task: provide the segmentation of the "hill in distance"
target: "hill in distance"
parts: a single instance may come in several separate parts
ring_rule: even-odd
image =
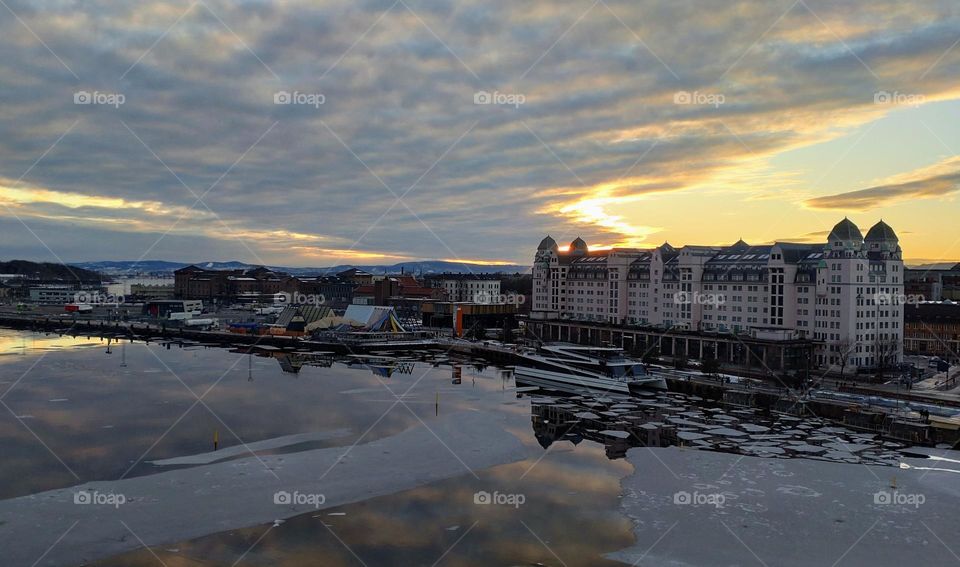
[[[920,264],[908,264],[908,267],[912,269],[946,270],[955,270],[960,269],[960,263],[952,261],[947,262],[926,263]]]
[[[73,282],[78,280],[84,282],[99,282],[103,276],[95,270],[91,270],[78,266],[69,266],[53,263],[40,263],[22,260],[12,260],[7,262],[0,262],[0,274],[20,275],[27,279]]]
[[[386,274],[411,273],[415,274],[460,273],[488,274],[493,273],[524,273],[530,270],[530,266],[516,265],[490,265],[431,260],[406,262],[389,265],[368,265],[346,264],[327,267],[300,267],[266,266],[271,269],[288,273],[292,275],[332,275],[351,268],[357,268],[377,275]],[[175,270],[191,265],[206,269],[217,270],[248,269],[258,267],[258,265],[235,261],[221,262],[199,262],[191,263],[149,260],[142,261],[108,261],[75,263],[74,266],[114,276],[157,275],[172,275]]]

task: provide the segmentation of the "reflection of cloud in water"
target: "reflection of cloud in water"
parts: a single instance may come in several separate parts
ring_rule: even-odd
[[[618,502],[621,466],[606,459],[601,448],[590,455],[550,455],[539,465],[545,472],[537,479],[518,480],[535,461],[531,460],[495,467],[480,473],[481,481],[468,475],[400,493],[292,518],[273,530],[244,558],[244,564],[313,565],[322,556],[324,566],[345,567],[360,564],[321,523],[325,523],[366,565],[433,565],[447,549],[452,548],[441,564],[455,566],[557,564],[556,559],[536,538],[542,538],[566,564],[611,567],[621,564],[601,559],[600,554],[632,544],[629,521],[614,512]],[[260,526],[163,546],[153,550],[166,565],[193,565],[196,560],[211,564],[233,564],[268,528]],[[474,504],[474,494],[480,490],[525,494],[527,502],[521,507]],[[141,550],[95,564],[102,567],[157,564],[150,551]],[[582,490],[578,484],[584,474],[567,463],[571,459],[593,460],[595,465],[591,472],[603,490]],[[454,544],[469,529],[469,534],[453,548]],[[537,533],[531,536],[524,523]],[[341,511],[343,516],[330,516]]]
[[[7,363],[16,363],[16,359],[7,358],[13,356],[21,356],[30,357],[39,356],[47,352],[52,352],[82,348],[106,347],[106,341],[95,337],[73,336],[61,336],[50,334],[29,333],[0,328],[0,364]]]
[[[118,478],[137,459],[155,460],[211,451],[214,431],[219,431],[221,448],[239,445],[234,432],[246,443],[287,435],[350,427],[356,433],[341,440],[321,442],[314,446],[349,445],[378,420],[389,405],[339,393],[365,389],[381,393],[384,398],[393,398],[376,376],[335,364],[328,368],[304,364],[297,380],[291,380],[274,361],[254,357],[251,371],[245,356],[214,348],[181,349],[174,345],[126,343],[126,367],[121,367],[119,353],[106,357],[101,349],[80,348],[52,351],[4,399],[17,415],[32,415],[27,424],[82,480]],[[0,472],[0,498],[75,484],[75,478],[7,411],[0,413],[0,430],[4,435],[5,466]],[[484,406],[495,407],[503,395],[497,380],[450,386],[448,368],[417,363],[410,374],[393,374],[388,384],[398,395],[423,376],[411,394],[432,403],[409,405],[427,423],[436,418],[433,401],[440,390],[440,417],[456,410]],[[420,422],[402,405],[389,413],[362,440],[366,442],[397,433]],[[198,404],[146,454],[150,448],[197,400],[184,383],[198,396],[212,388],[204,399],[210,410]],[[16,357],[20,362],[12,366],[12,374],[25,372],[36,358]],[[141,462],[131,474],[153,473],[153,467]],[[16,343],[17,332],[5,332],[8,341]],[[69,398],[68,402],[49,404],[48,399]],[[36,335],[21,333],[28,344]],[[255,381],[246,381],[250,371]]]
[[[463,384],[451,384],[451,365],[416,364],[411,374],[394,373],[388,381],[368,372],[355,372],[335,363],[330,368],[302,365],[298,381],[284,375],[276,361],[252,358],[253,382],[247,382],[248,362],[222,349],[183,349],[135,343],[126,347],[127,368],[119,367],[119,356],[105,357],[101,350],[75,349],[50,353],[36,373],[11,393],[8,401],[17,413],[35,414],[29,425],[84,480],[117,478],[136,460],[196,401],[177,376],[199,395],[221,380],[204,399],[211,409],[246,442],[346,426],[358,432],[336,443],[348,446],[379,419],[387,406],[353,394],[378,392],[391,399],[384,382],[398,395],[420,379],[408,397],[432,402],[440,393],[440,418],[461,409],[495,409],[503,427],[542,455],[530,426],[529,402],[516,394],[495,368],[464,367]],[[551,450],[538,465],[533,459],[483,473],[479,482],[470,475],[399,494],[343,507],[346,517],[304,515],[272,530],[246,560],[309,565],[321,552],[326,565],[351,565],[357,562],[318,522],[325,521],[370,565],[395,563],[394,557],[430,565],[479,518],[463,548],[443,560],[449,565],[501,564],[554,561],[541,544],[516,520],[522,519],[572,563],[603,565],[594,559],[601,551],[623,547],[630,536],[621,519],[608,511],[616,507],[617,479],[624,474],[624,463],[608,461],[599,445],[582,444],[573,452]],[[0,426],[12,451],[1,472],[3,497],[77,484],[71,475],[9,413]],[[206,408],[197,405],[145,457],[145,461],[211,451],[213,430],[219,430],[222,448],[240,444]],[[168,566],[195,564],[194,559],[231,564],[264,533],[266,525],[170,546],[180,553],[157,552]],[[361,442],[387,437],[420,423],[405,407],[396,407]],[[477,510],[471,500],[477,490],[526,493],[526,508],[493,507]],[[156,561],[147,551],[126,556],[113,565],[154,565]],[[409,404],[429,426],[435,418],[433,404]],[[585,530],[589,523],[592,547],[573,543]],[[590,521],[577,522],[566,506],[585,511]],[[138,475],[156,472],[152,465],[140,464],[132,473]],[[52,398],[70,398],[64,404],[48,404]]]

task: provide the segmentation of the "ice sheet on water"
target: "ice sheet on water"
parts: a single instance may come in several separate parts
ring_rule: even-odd
[[[784,567],[805,567],[811,565],[869,565],[873,567],[901,567],[905,565],[949,565],[957,562],[949,547],[957,520],[956,495],[960,493],[960,475],[934,471],[898,470],[897,483],[902,492],[926,495],[922,506],[892,503],[877,495],[889,489],[890,468],[801,459],[762,458],[707,451],[694,451],[672,448],[630,449],[626,458],[634,467],[634,472],[622,480],[621,508],[634,524],[635,545],[607,556],[613,560],[644,566],[714,566],[763,564]],[[921,467],[930,460],[907,460]]]

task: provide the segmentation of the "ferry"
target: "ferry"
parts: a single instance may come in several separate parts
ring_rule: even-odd
[[[538,351],[521,354],[515,369],[516,381],[534,385],[565,390],[579,391],[584,389],[628,395],[637,390],[648,389],[667,390],[667,384],[663,376],[650,374],[641,361],[626,357],[620,348],[551,344],[542,346]]]

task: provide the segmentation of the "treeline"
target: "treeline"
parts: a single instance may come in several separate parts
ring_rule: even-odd
[[[504,274],[500,276],[501,286],[501,294],[513,294],[532,295],[532,274],[524,274],[516,273],[514,274]]]

